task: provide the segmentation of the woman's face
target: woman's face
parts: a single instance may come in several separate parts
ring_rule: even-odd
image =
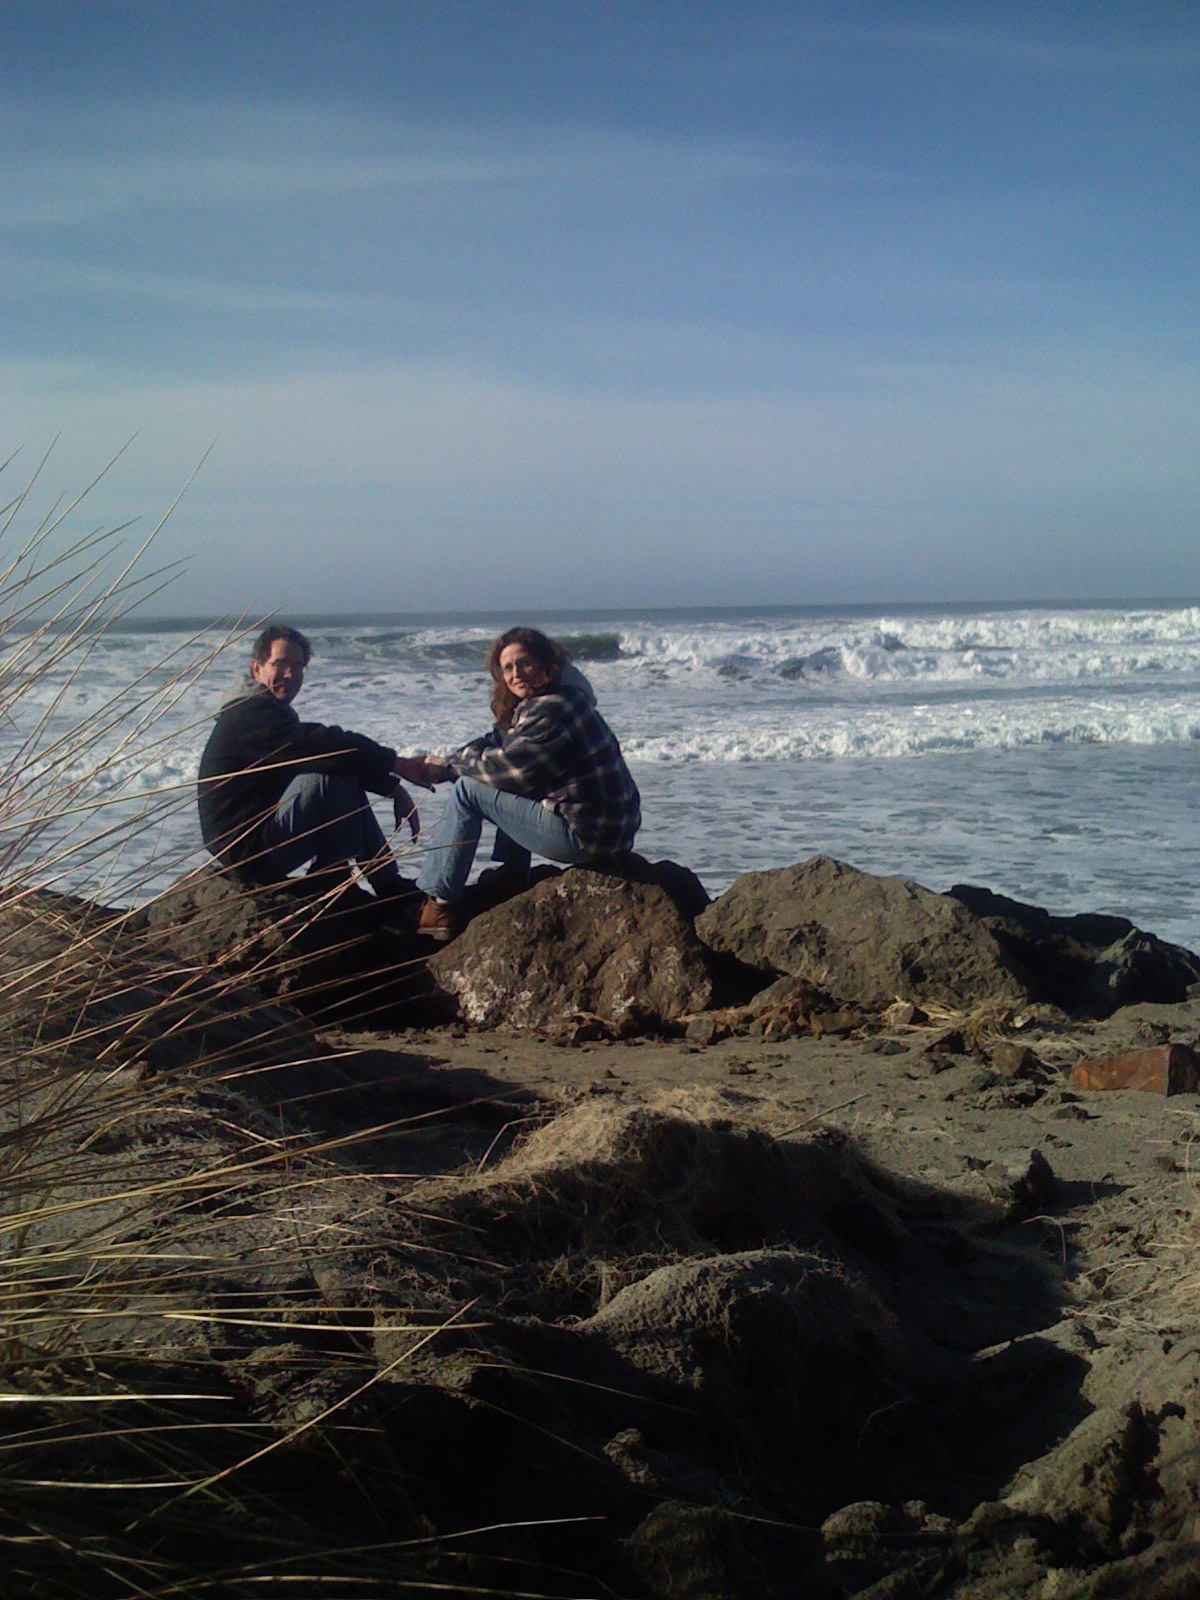
[[[523,700],[539,693],[552,681],[552,675],[540,661],[530,653],[525,645],[514,643],[503,647],[498,660],[498,666],[503,683],[516,700]]]

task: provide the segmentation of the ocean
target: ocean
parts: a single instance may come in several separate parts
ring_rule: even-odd
[[[483,654],[492,636],[515,621],[532,622],[561,640],[590,680],[642,791],[644,822],[638,849],[689,865],[715,895],[741,873],[828,854],[872,872],[909,877],[937,891],[968,881],[1061,912],[1105,911],[1200,950],[1200,606],[1166,602],[1086,604],[584,611],[526,616],[392,614],[291,618],[311,636],[315,653],[297,709],[303,717],[360,729],[408,754],[444,751],[484,731],[489,723]],[[20,846],[44,883],[126,904],[146,898],[203,857],[190,789],[213,712],[249,656],[248,644],[209,624],[136,618],[109,624],[83,655],[73,647],[57,663],[45,637],[22,656],[20,635],[10,628],[0,654],[0,733],[7,747],[0,845]],[[435,794],[421,802],[427,831],[440,809]]]

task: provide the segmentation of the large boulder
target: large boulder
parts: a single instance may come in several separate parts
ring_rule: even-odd
[[[303,877],[269,887],[249,887],[212,864],[192,873],[127,919],[126,928],[183,968],[235,977],[273,999],[284,999],[313,1018],[341,1017],[378,1023],[403,1020],[402,1004],[422,987],[420,964],[429,947],[412,932],[406,897],[382,902],[351,884],[325,890]]]
[[[818,857],[791,867],[753,873],[741,877],[697,919],[696,930],[705,944],[768,973],[798,977],[849,1003],[880,1012],[898,997],[967,1010],[986,1001],[1028,1002],[1032,985],[1024,966],[1000,944],[984,922],[956,900],[904,879],[877,877],[832,859]]]
[[[708,954],[666,890],[656,885],[630,882],[607,873],[575,868],[542,883],[498,908],[475,917],[459,938],[427,963],[432,980],[465,1020],[480,1026],[504,1025],[531,1030],[550,1028],[584,1014],[598,1017],[622,1033],[655,1031],[714,1002],[714,983]]]

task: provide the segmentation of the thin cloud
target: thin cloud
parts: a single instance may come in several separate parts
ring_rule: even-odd
[[[9,293],[17,283],[25,294],[57,296],[66,293],[97,299],[134,301],[143,309],[150,303],[173,309],[200,309],[223,313],[354,317],[366,323],[376,321],[389,310],[387,297],[357,294],[341,290],[308,291],[276,284],[257,284],[130,268],[112,269],[50,257],[14,258],[10,252],[4,267]]]
[[[498,192],[540,184],[566,189],[581,185],[622,183],[644,191],[787,179],[821,183],[877,183],[890,177],[883,169],[845,158],[814,140],[785,142],[745,137],[659,137],[559,123],[501,131],[487,125],[415,123],[298,108],[282,102],[271,108],[237,109],[219,105],[106,105],[103,132],[86,138],[72,133],[70,109],[59,107],[52,122],[42,107],[25,107],[19,140],[12,133],[18,115],[10,101],[7,171],[0,193],[0,220],[10,226],[55,226],[173,207],[199,208],[253,202],[277,206],[291,200],[371,191],[481,188]],[[90,109],[75,114],[85,124],[95,116]]]
[[[1068,35],[1056,27],[1056,12],[1049,8],[1037,12],[1036,26],[1003,28],[993,25],[980,26],[966,12],[957,17],[953,27],[900,22],[824,30],[826,38],[854,39],[869,47],[890,46],[948,57],[1015,64],[1046,72],[1134,72],[1174,76],[1194,69],[1200,62],[1200,42],[1194,28],[1165,31],[1156,26],[1154,38],[1139,31],[1137,9],[1125,12],[1129,24],[1116,37],[1092,31]],[[1149,7],[1145,15],[1154,17]]]

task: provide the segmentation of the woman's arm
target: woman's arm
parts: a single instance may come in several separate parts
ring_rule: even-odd
[[[551,693],[538,696],[522,705],[514,724],[497,743],[466,747],[455,761],[462,772],[508,792],[521,794],[532,799],[541,799],[559,789],[578,764],[581,724],[566,697]]]

